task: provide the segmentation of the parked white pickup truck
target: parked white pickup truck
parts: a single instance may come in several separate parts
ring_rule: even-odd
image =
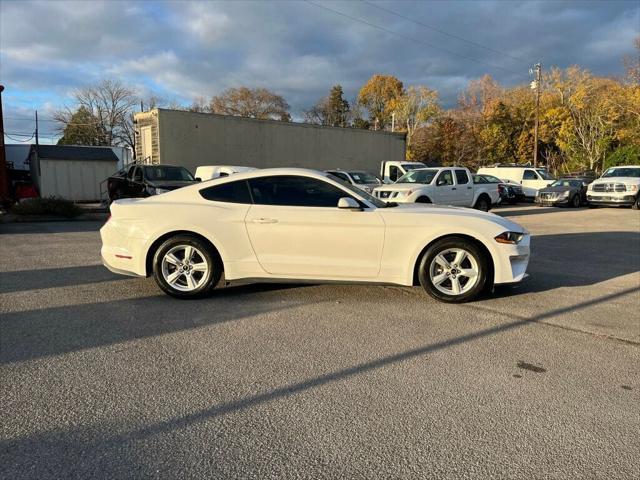
[[[394,184],[382,186],[374,189],[374,196],[384,201],[398,203],[430,203],[477,208],[488,212],[492,205],[498,203],[500,197],[497,184],[474,184],[470,171],[463,167],[440,167],[438,168],[424,168],[412,170],[404,175]]]
[[[640,209],[640,166],[620,166],[607,169],[600,178],[589,184],[587,191],[587,200],[590,206],[622,205],[631,206],[635,209]]]

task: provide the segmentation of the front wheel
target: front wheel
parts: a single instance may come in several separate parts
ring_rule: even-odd
[[[571,201],[571,206],[574,208],[579,208],[581,205],[581,199],[579,194],[575,194]]]
[[[634,204],[632,205],[632,209],[637,210],[639,210],[640,208],[640,193],[636,198],[636,200]]]
[[[461,238],[452,237],[438,241],[425,252],[419,264],[418,276],[421,285],[429,295],[438,300],[449,303],[462,303],[472,300],[484,289],[488,274],[488,259],[485,253],[474,242]]]
[[[190,235],[178,235],[167,240],[159,247],[154,256],[153,265],[154,278],[159,287],[167,294],[177,298],[193,298],[205,295],[213,289],[221,278],[222,270],[221,262],[215,251],[201,239]]]

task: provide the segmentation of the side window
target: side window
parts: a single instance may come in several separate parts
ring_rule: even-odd
[[[389,175],[390,180],[394,181],[394,182],[401,176],[400,173],[399,168],[396,166],[390,166]]]
[[[467,172],[464,170],[456,170],[455,172],[457,185],[458,184],[466,184],[469,182],[469,178]]]
[[[136,167],[134,171],[133,177],[133,181],[140,182],[143,180],[143,172],[141,167]]]
[[[452,173],[450,170],[446,170],[441,172],[437,180],[436,186],[444,186],[453,185],[453,178]]]
[[[312,178],[300,176],[276,176],[272,177],[249,179],[250,190],[255,204],[285,206],[328,207],[337,207],[338,200],[343,197],[351,197],[348,193],[326,182]]]
[[[539,179],[535,171],[531,170],[525,170],[523,176],[523,180],[537,180]]]
[[[136,168],[135,166],[131,166],[128,170],[126,177],[131,180],[133,179],[133,176]]]
[[[244,181],[237,181],[211,187],[200,190],[200,195],[207,200],[214,201],[232,203],[239,203],[248,204],[252,203],[247,183],[248,182]]]

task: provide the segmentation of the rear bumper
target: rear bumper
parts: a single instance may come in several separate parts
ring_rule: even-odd
[[[123,234],[122,230],[116,226],[117,222],[109,221],[101,228],[100,233],[102,242],[101,255],[103,265],[111,271],[115,273],[142,277],[146,277],[146,256],[144,248],[144,240],[134,238]]]
[[[144,278],[146,276],[138,274],[134,272],[117,268],[111,265],[105,260],[104,256],[101,257],[103,267],[104,265],[107,269],[116,274],[131,276],[140,278],[140,277]]]

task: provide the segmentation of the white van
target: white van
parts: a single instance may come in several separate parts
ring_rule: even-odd
[[[196,179],[200,179],[201,181],[205,181],[221,177],[225,177],[237,173],[246,172],[256,170],[254,167],[234,166],[228,165],[219,165],[215,166],[201,166],[197,167],[195,174]]]
[[[480,167],[476,173],[492,175],[503,180],[509,180],[522,185],[524,195],[529,198],[534,198],[539,190],[546,187],[556,179],[549,174],[545,168],[526,166],[494,166],[490,167]]]

